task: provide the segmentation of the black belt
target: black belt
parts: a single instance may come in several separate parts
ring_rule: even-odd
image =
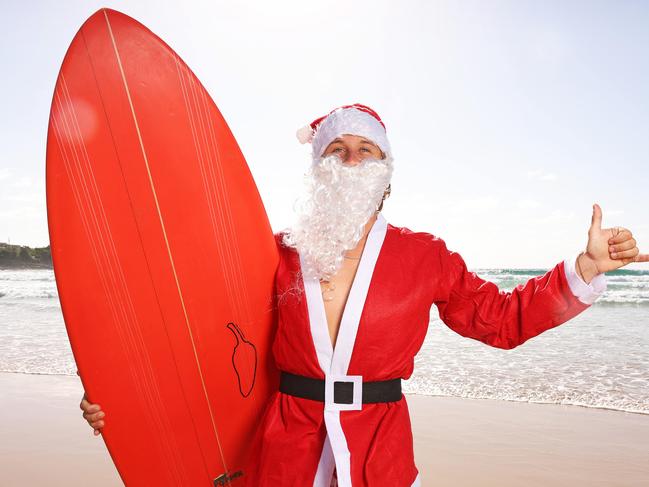
[[[281,392],[298,397],[325,402],[325,381],[281,371],[279,391]],[[378,403],[399,401],[402,397],[401,382],[400,378],[383,381],[367,382],[362,382],[362,403]],[[345,381],[334,381],[333,386],[333,392],[334,402],[338,404],[352,404],[354,383]]]

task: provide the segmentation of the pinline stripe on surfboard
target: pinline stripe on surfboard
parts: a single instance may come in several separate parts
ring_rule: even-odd
[[[86,170],[92,177],[92,182],[94,183],[94,175],[87,150],[80,129],[72,101],[64,75],[61,73],[61,89],[56,98],[59,105],[59,112],[61,120],[66,129],[68,144],[63,144],[60,136],[62,133],[58,126],[57,122],[53,118],[53,123],[62,157],[80,215],[93,253],[93,257],[96,266],[115,321],[119,326],[120,322],[119,316],[121,313],[124,322],[128,322],[128,316],[121,305],[123,300],[116,296],[116,300],[120,305],[118,310],[113,299],[113,290],[117,287],[115,277],[112,271],[114,267],[106,260],[104,265],[100,256],[104,256],[107,260],[111,255],[115,258],[115,254],[111,254],[105,247],[105,234],[102,230],[101,220],[110,235],[110,229],[107,223],[106,216],[103,212],[103,205],[96,184],[94,186],[94,193],[90,191],[86,182],[87,176],[84,176],[83,166],[80,159],[84,159]],[[67,157],[63,148],[67,145],[70,147],[73,154],[73,158],[76,163],[80,184],[75,183],[74,173],[71,168],[68,156]],[[130,343],[130,349],[135,350],[138,348],[133,341],[133,337],[129,332],[127,336],[128,340],[125,340],[124,332],[118,325],[118,332],[120,340],[122,344]],[[86,157],[79,157],[75,144],[72,140],[72,131],[69,127],[74,125],[79,146],[83,149],[82,155]],[[90,209],[94,221],[94,225],[89,225],[82,200],[87,200],[85,206]],[[91,193],[95,196],[95,200],[99,202],[98,208],[102,210],[103,219],[98,220]],[[93,226],[98,237],[97,241],[101,244],[104,253],[98,252],[96,242],[91,229]],[[62,96],[67,103],[68,110],[72,116],[66,116],[63,102],[60,97]],[[130,352],[133,357],[139,357],[144,344],[140,344],[140,349],[137,354]],[[132,367],[130,371],[135,383],[139,385]],[[149,397],[149,402],[156,400],[151,397],[150,390],[144,389]],[[82,197],[78,191],[78,187],[82,187],[85,198]],[[168,472],[175,475],[177,481],[179,478],[178,472]],[[111,285],[107,285],[107,273],[110,277]],[[171,459],[176,460],[173,465],[177,468],[177,459],[171,455]],[[145,369],[141,363],[138,363],[140,370],[144,371]],[[128,291],[124,291],[123,295],[129,298]],[[140,375],[148,379],[147,375],[141,372]],[[164,437],[166,432],[164,428],[161,431]],[[108,240],[112,244],[112,234]],[[67,121],[68,117],[71,121],[69,126]],[[125,289],[125,284],[122,279],[123,289]],[[162,426],[157,417],[152,419],[158,419],[159,426]],[[118,263],[117,267],[121,272],[121,268]],[[126,331],[132,331],[127,326]],[[157,394],[157,385],[154,390]],[[104,266],[109,272],[104,271]],[[130,298],[126,300],[130,303]],[[73,118],[75,123],[71,122]],[[151,369],[149,364],[149,373]]]
[[[203,390],[205,396],[214,434],[217,441],[225,471],[228,471],[223,452],[209,398],[198,357],[194,340],[188,318],[173,259],[170,249],[165,228],[151,175],[146,153],[141,136],[130,93],[117,47],[108,16],[105,10],[103,12],[107,23],[115,54],[116,55],[122,79],[129,103],[142,153],[146,167],[148,176],[160,222],[168,254],[172,268],[181,304],[185,318],[185,322],[188,330],[197,367]]]
[[[177,57],[175,57],[176,67],[178,72],[181,90],[187,113],[197,158],[200,166],[203,179],[204,188],[207,195],[207,201],[212,223],[212,229],[215,236],[215,240],[219,254],[219,260],[223,269],[223,276],[225,283],[225,287],[230,307],[236,310],[237,306],[236,299],[234,295],[235,289],[232,283],[231,276],[232,272],[230,267],[231,263],[224,257],[224,244],[228,238],[218,234],[217,228],[223,228],[217,226],[214,222],[216,217],[211,194],[211,189],[204,175],[203,152],[200,146],[197,135],[197,129],[183,76],[180,70]]]
[[[107,258],[106,266],[112,279],[113,285],[110,289],[117,289],[117,295],[120,289],[117,285],[117,280],[112,271],[117,268],[121,288],[121,296],[115,296],[125,325],[126,334],[118,328],[121,344],[130,343],[130,351],[128,355],[132,357],[139,367],[139,376],[130,368],[133,382],[148,400],[142,409],[149,409],[152,417],[147,416],[147,420],[152,419],[161,437],[166,438],[167,442],[162,442],[163,455],[167,457],[169,464],[166,468],[175,468],[171,473],[175,478],[177,482],[187,478],[187,473],[175,452],[179,451],[166,414],[161,414],[160,409],[164,405],[157,383],[153,378],[154,374],[141,333],[134,307],[114,242],[112,234],[97,185],[89,154],[84,140],[64,75],[61,73],[62,79],[63,93],[67,98],[69,110],[73,118],[79,144],[83,150],[87,171],[90,177],[86,178],[92,183],[97,206],[101,212],[103,227],[98,220],[92,204],[88,204],[92,212],[103,249],[103,255]],[[95,79],[98,95],[104,108],[104,114],[109,132],[113,138],[112,132],[108,119],[85,37],[82,30],[81,35],[92,73]],[[88,189],[85,179],[81,176],[80,180],[87,193]],[[105,248],[105,240],[109,243],[112,249],[112,253]],[[123,306],[125,301],[131,313],[127,313]],[[109,298],[113,307],[111,292],[106,292]],[[144,389],[138,376],[144,380]],[[120,324],[119,318],[115,317],[115,323]],[[88,195],[88,200],[92,202],[92,198]],[[128,342],[123,339],[126,335]],[[80,168],[80,175],[84,172]]]
[[[237,265],[237,271],[235,275],[238,279],[240,292],[243,294],[243,301],[246,323],[247,324],[251,323],[252,318],[252,314],[250,310],[250,300],[246,281],[243,277],[243,268],[241,260],[241,255],[238,250],[237,234],[234,229],[231,207],[229,203],[230,197],[221,199],[224,201],[227,212],[229,227],[232,234],[232,239],[227,241],[232,242],[231,246],[234,250],[235,261]],[[222,191],[222,195],[228,196],[228,189],[225,183],[219,148],[211,121],[210,117],[206,116],[207,123],[213,146],[216,153],[216,160],[220,162],[216,165],[219,172]],[[208,114],[208,109],[206,101],[206,94],[204,90],[199,90],[200,95],[205,113]],[[211,165],[209,169],[214,169]]]
[[[188,87],[192,78],[188,75],[189,80],[185,80],[177,55],[176,63],[186,108],[192,130],[197,157],[200,165],[204,185],[206,189],[208,205],[210,209],[210,215],[212,222],[212,228],[219,253],[220,262],[224,271],[224,277],[230,305],[236,314],[235,318],[239,320],[241,301],[239,290],[233,281],[236,273],[233,267],[233,261],[229,244],[231,238],[224,223],[222,204],[218,197],[218,188],[213,189],[206,177],[205,165],[209,168],[211,164],[204,164],[204,152],[207,152],[209,158],[209,151],[203,150],[198,136],[199,126],[196,119],[200,119],[200,115],[197,116],[192,108],[192,99],[198,115],[198,108],[195,96],[190,99]],[[220,226],[216,222],[214,211],[215,205],[219,214]],[[204,131],[201,135],[205,138]]]
[[[240,282],[241,268],[236,269],[238,252],[232,250],[236,241],[236,234],[231,223],[226,218],[230,208],[227,197],[227,189],[224,183],[218,184],[213,175],[213,166],[221,167],[221,162],[218,156],[215,161],[209,146],[207,124],[203,121],[206,117],[209,122],[209,118],[204,116],[199,106],[194,78],[188,73],[186,81],[182,73],[185,69],[181,71],[179,59],[175,57],[183,86],[186,93],[191,92],[191,102],[188,95],[186,101],[186,107],[193,126],[197,127],[196,132],[200,132],[200,136],[204,140],[204,151],[197,137],[195,141],[202,174],[206,174],[205,167],[206,166],[211,176],[209,180],[205,180],[205,185],[213,190],[208,189],[210,209],[215,203],[219,214],[219,226],[212,218],[212,223],[215,237],[220,230],[222,238],[217,238],[220,248],[220,253],[222,264],[227,271],[228,290],[233,290],[234,294],[232,298],[231,305],[236,312],[235,319],[239,320],[244,317],[247,302]],[[202,153],[206,154],[211,163],[206,165]],[[222,257],[224,249],[227,254],[227,258]],[[244,318],[249,322],[249,314]],[[195,113],[192,109],[192,104],[195,108]],[[200,123],[196,124],[196,118]]]

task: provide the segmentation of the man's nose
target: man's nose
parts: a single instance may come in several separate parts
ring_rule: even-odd
[[[349,151],[351,152],[348,152],[344,161],[346,164],[351,165],[353,166],[358,164],[361,162],[361,158],[359,154],[356,152]]]

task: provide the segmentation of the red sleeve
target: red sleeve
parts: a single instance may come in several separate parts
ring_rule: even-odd
[[[448,250],[443,240],[437,238],[437,249],[434,253],[438,259],[437,264],[441,270],[440,283],[434,302],[438,308],[441,320],[450,328],[460,335],[478,340],[491,346],[504,349],[511,349],[549,329],[557,326],[567,321],[589,307],[576,298],[569,287],[562,262],[556,265],[544,275],[533,277],[525,283],[517,286],[510,292],[500,291],[496,284],[483,279],[473,272],[469,272],[463,259],[459,253]]]

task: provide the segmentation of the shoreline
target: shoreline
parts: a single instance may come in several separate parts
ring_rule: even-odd
[[[590,407],[489,399],[480,399],[406,394],[413,430],[416,464],[421,474],[422,486],[438,487],[465,486],[469,487],[600,486],[641,487],[649,480],[649,415]],[[5,485],[34,485],[42,483],[52,486],[113,486],[122,484],[101,437],[94,437],[90,428],[81,416],[79,404],[83,390],[78,376],[0,372],[0,436],[0,469]]]

